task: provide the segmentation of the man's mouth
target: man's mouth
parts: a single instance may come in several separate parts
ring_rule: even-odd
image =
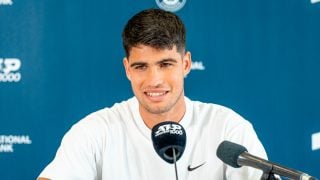
[[[150,97],[160,97],[165,95],[165,93],[166,95],[168,91],[164,91],[162,92],[145,92],[146,95]]]

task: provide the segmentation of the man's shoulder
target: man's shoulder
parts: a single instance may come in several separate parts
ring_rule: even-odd
[[[116,114],[122,111],[127,111],[131,110],[133,106],[137,103],[137,101],[135,97],[133,97],[126,100],[122,100],[124,101],[114,103],[112,106],[105,107],[97,110],[97,111],[91,113],[86,117],[98,116],[102,117],[107,116],[112,114]]]
[[[130,111],[134,111],[134,107],[136,106],[137,100],[133,97],[131,98],[114,104],[110,107],[106,107],[98,110],[89,114],[80,120],[77,124],[89,124],[96,125],[108,123],[119,122],[131,115]]]
[[[232,109],[228,107],[223,105],[210,102],[199,101],[197,100],[192,100],[186,97],[186,103],[192,105],[194,109],[194,110],[199,111],[213,111],[229,113],[236,113]]]
[[[237,112],[234,110],[226,106],[219,104],[209,102],[197,101],[186,98],[186,100],[187,104],[191,105],[193,110],[193,114],[199,118],[203,117],[202,118],[214,120],[221,123],[240,123],[247,123],[247,120]]]

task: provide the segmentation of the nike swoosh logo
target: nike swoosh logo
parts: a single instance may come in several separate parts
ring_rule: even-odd
[[[188,171],[192,171],[204,165],[206,162],[203,163],[195,167],[191,167],[189,164],[188,168]]]

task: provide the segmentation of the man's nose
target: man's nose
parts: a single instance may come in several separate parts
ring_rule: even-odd
[[[159,68],[155,67],[151,68],[150,68],[147,75],[148,84],[151,86],[155,87],[161,85],[163,82],[163,73]]]

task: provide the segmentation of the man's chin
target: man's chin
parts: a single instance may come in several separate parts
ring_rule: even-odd
[[[144,110],[145,108],[149,113],[156,114],[162,114],[167,112],[171,109],[169,107],[163,106],[154,106],[152,107],[148,106],[144,106]]]
[[[162,114],[168,111],[167,109],[161,108],[147,108],[147,110],[149,113],[156,114]]]

